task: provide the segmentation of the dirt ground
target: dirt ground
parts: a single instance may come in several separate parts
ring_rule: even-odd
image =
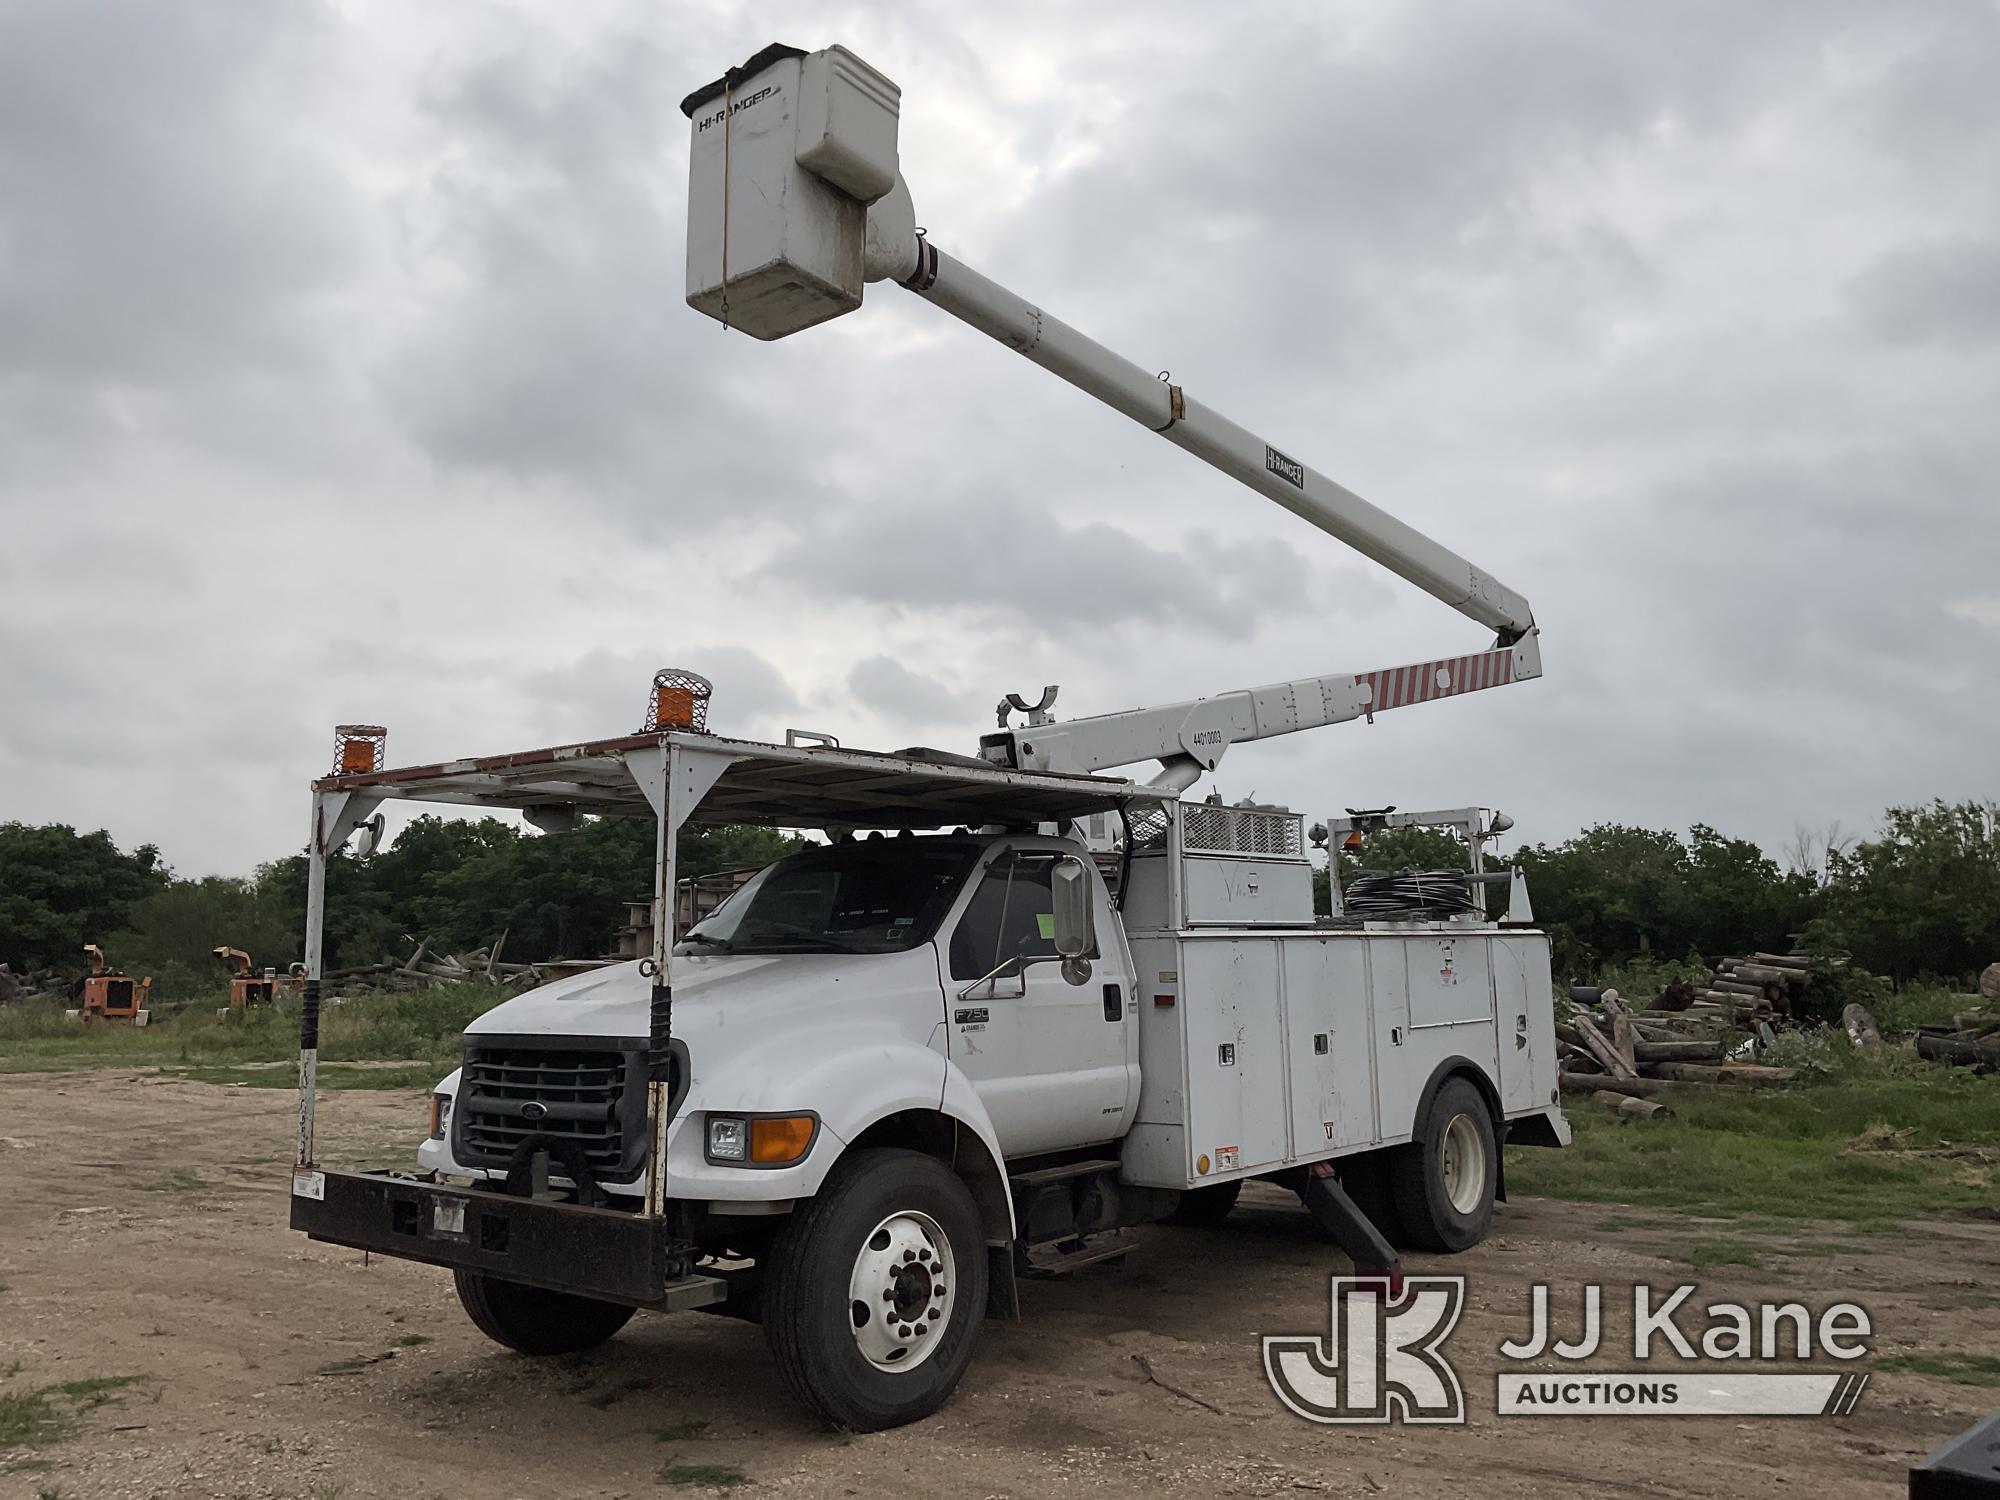
[[[1376,1429],[1312,1426],[1283,1410],[1261,1376],[1257,1334],[1326,1332],[1328,1275],[1346,1269],[1291,1200],[1260,1189],[1218,1230],[1150,1230],[1127,1262],[1025,1285],[1023,1322],[987,1325],[981,1351],[956,1399],[927,1423],[858,1438],[821,1431],[786,1399],[757,1328],[699,1314],[642,1318],[593,1355],[535,1362],[488,1344],[461,1315],[444,1272],[309,1243],[285,1229],[290,1094],[105,1071],[0,1077],[0,1365],[11,1393],[96,1377],[144,1377],[83,1415],[79,1435],[49,1448],[0,1454],[0,1497],[297,1497],[301,1500],[636,1496],[704,1492],[704,1479],[743,1475],[743,1493],[812,1496],[1270,1495],[1439,1496],[1883,1496],[1901,1493],[1908,1465],[1982,1414],[1995,1392],[1911,1373],[1880,1372],[1847,1419],[1496,1417],[1497,1344],[1525,1329],[1529,1282],[1548,1278],[1574,1303],[1579,1282],[1676,1284],[1693,1278],[1683,1257],[1707,1227],[1535,1199],[1503,1205],[1495,1237],[1467,1256],[1409,1265],[1469,1276],[1469,1309],[1447,1347],[1468,1391],[1468,1426]],[[1781,1272],[1721,1266],[1702,1277],[1704,1299],[1859,1299],[1875,1316],[1878,1354],[1931,1349],[2000,1353],[2000,1225],[1954,1220],[1897,1236],[1797,1235]],[[401,1152],[420,1126],[421,1095],[345,1091],[322,1102],[324,1158],[336,1164]]]

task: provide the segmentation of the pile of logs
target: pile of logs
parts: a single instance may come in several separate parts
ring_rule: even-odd
[[[437,988],[449,984],[477,981],[506,986],[541,984],[547,977],[540,965],[504,962],[500,958],[507,935],[504,931],[496,942],[461,954],[431,954],[432,939],[426,938],[417,944],[409,959],[327,970],[323,977],[328,984],[377,989],[414,990]]]
[[[1635,1009],[1612,989],[1579,988],[1572,991],[1572,1013],[1555,1027],[1559,1045],[1559,1084],[1564,1093],[1591,1096],[1595,1102],[1626,1117],[1671,1118],[1673,1111],[1658,1098],[1669,1091],[1774,1086],[1792,1081],[1792,1070],[1728,1060],[1751,1038],[1733,1027],[1739,1016],[1749,1020],[1755,1008],[1693,999],[1682,1009]]]
[[[1745,957],[1728,957],[1718,960],[1705,986],[1694,990],[1694,998],[1705,1003],[1785,1016],[1792,1015],[1812,982],[1815,958],[1800,952],[1780,954],[1758,952]],[[1837,968],[1844,960],[1820,960]]]
[[[8,1004],[30,999],[66,998],[75,986],[54,970],[31,971],[16,974],[8,963],[0,963],[0,1004]]]

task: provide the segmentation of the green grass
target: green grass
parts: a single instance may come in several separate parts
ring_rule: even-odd
[[[141,1185],[142,1190],[168,1193],[185,1197],[200,1197],[212,1189],[213,1185],[207,1182],[196,1173],[185,1169],[176,1169],[166,1178],[156,1182]]]
[[[18,1392],[0,1392],[0,1449],[47,1447],[76,1435],[81,1414],[113,1402],[116,1393],[144,1379],[140,1376],[114,1376],[79,1380]]]
[[[1586,1108],[1569,1110],[1576,1141],[1568,1150],[1520,1150],[1508,1152],[1508,1187],[1523,1194],[1734,1219],[1753,1216],[1784,1225],[1803,1220],[1846,1221],[1864,1231],[1891,1228],[1897,1221],[1988,1209],[1995,1196],[1995,1166],[1944,1154],[1945,1148],[2000,1147],[2000,1080],[1927,1064],[1913,1073],[1895,1061],[1845,1070],[1787,1088],[1680,1094],[1671,1099],[1679,1118],[1638,1128]]]
[[[422,1346],[430,1342],[429,1337],[423,1334],[411,1333],[399,1337],[396,1342],[398,1347],[407,1348],[413,1348]]]
[[[709,1425],[706,1420],[694,1417],[682,1417],[655,1430],[654,1434],[656,1441],[663,1443],[681,1442],[698,1438],[704,1434]]]
[[[661,1483],[683,1488],[731,1489],[750,1482],[748,1477],[740,1467],[726,1464],[686,1464],[670,1460],[659,1472],[658,1478]]]
[[[195,1006],[143,1028],[67,1021],[56,1004],[20,1004],[0,1010],[0,1073],[67,1071],[97,1067],[160,1067],[200,1081],[287,1089],[296,1083],[292,1068],[255,1066],[291,1062],[298,1053],[296,1005],[263,1007],[218,1018],[212,1006]],[[426,992],[364,994],[323,1009],[321,1027],[321,1082],[328,1087],[426,1087],[458,1060],[464,1026],[512,992],[470,982]],[[405,1069],[343,1068],[339,1065],[383,1061],[408,1062]]]
[[[1909,986],[1896,993],[1865,1002],[1884,1034],[1912,1031],[1923,1025],[1951,1026],[1958,1012],[1984,1008],[1991,1012],[1995,1008],[1978,997],[1938,987]]]
[[[1696,1275],[1703,1275],[1715,1267],[1732,1266],[1760,1269],[1765,1265],[1764,1257],[1772,1252],[1770,1247],[1737,1240],[1702,1240],[1678,1254],[1678,1258],[1686,1260]]]
[[[1967,1385],[1991,1387],[2000,1385],[2000,1356],[1942,1351],[1884,1357],[1875,1361],[1873,1368],[1879,1371],[1908,1371]]]

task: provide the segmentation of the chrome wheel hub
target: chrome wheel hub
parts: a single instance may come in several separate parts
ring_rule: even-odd
[[[934,1220],[919,1211],[905,1210],[885,1218],[863,1241],[850,1276],[850,1316],[856,1344],[868,1362],[880,1369],[899,1372],[916,1367],[930,1357],[949,1322],[957,1296],[958,1278],[948,1239]]]

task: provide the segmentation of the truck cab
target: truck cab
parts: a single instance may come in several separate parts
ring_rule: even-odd
[[[986,1135],[1002,1160],[1119,1140],[1138,1108],[1139,1074],[1129,951],[1102,876],[1077,842],[1035,834],[896,833],[823,844],[766,867],[681,937],[673,950],[675,1048],[689,1079],[669,1142],[670,1197],[704,1206],[810,1196],[843,1146],[898,1110],[939,1109],[947,1097],[978,1103],[966,1125]],[[599,1189],[611,1197],[643,1195],[644,1095],[624,1083],[644,1058],[649,981],[638,961],[592,972],[505,1001],[467,1029],[465,1067],[439,1085],[441,1130],[419,1152],[425,1169],[500,1181],[524,1140],[548,1137],[575,1142]],[[1082,883],[1091,907],[1087,981],[1071,982],[1056,946],[1056,873]],[[755,1120],[807,1118],[796,1161],[756,1160]],[[522,1108],[539,1102],[547,1113],[524,1119]]]

